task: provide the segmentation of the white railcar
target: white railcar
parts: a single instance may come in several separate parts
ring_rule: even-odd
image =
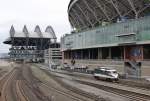
[[[108,68],[104,67],[100,67],[95,69],[93,74],[96,79],[101,79],[111,81],[118,81],[119,79],[119,75],[115,69],[110,69],[107,67]]]

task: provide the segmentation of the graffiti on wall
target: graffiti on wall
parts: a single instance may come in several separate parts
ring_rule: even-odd
[[[128,60],[136,60],[134,61],[138,60],[142,60],[142,54],[143,56],[142,51],[142,46],[131,46],[133,47],[129,46],[131,47],[125,47],[125,59]]]
[[[142,50],[143,52],[143,47],[141,46],[126,46],[125,49],[125,61],[126,59],[124,66],[125,66],[124,70],[127,78],[130,77],[137,78],[141,77],[141,64],[142,66],[141,62],[137,62],[137,61],[141,61],[143,58],[143,54]]]

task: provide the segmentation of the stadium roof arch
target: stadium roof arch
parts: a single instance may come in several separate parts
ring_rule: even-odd
[[[23,31],[16,31],[14,27],[13,28],[13,24],[10,29],[10,37],[5,40],[4,43],[7,44],[12,44],[13,42],[13,40],[17,42],[18,43],[20,43],[21,40],[23,41],[21,43],[24,44],[24,41],[27,40],[32,41],[41,40],[41,39],[46,41],[44,42],[49,42],[47,41],[53,39],[55,40],[57,39],[54,31],[52,27],[51,26],[47,26],[45,32],[42,32],[38,24],[37,26],[36,26],[34,30],[35,31],[28,31],[27,27],[26,26],[25,24],[22,30]],[[28,43],[32,43],[34,42],[30,42]]]
[[[42,32],[38,24],[37,26],[36,26],[33,33],[32,31],[30,32],[29,32],[25,24],[22,31],[23,32],[16,31],[14,27],[13,26],[12,24],[10,31],[10,37],[22,37],[37,38],[47,38],[56,39],[56,36],[54,31],[52,27],[48,26],[47,27],[45,31],[46,32]]]
[[[117,21],[119,19],[125,18],[130,19],[136,19],[140,17],[142,17],[146,15],[150,15],[150,0],[71,0],[68,7],[68,16],[70,23],[72,27],[72,28],[81,29],[85,29],[92,28],[98,25],[103,23],[104,22],[113,23]]]

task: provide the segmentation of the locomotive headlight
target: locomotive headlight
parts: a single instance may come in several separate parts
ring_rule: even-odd
[[[117,78],[118,78],[118,74],[114,74],[114,77]]]
[[[118,73],[116,72],[112,73],[111,72],[111,76],[115,78],[118,78]]]

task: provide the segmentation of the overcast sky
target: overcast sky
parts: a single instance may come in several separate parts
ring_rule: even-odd
[[[70,25],[68,19],[67,11],[68,5],[70,0],[0,0],[0,53],[4,53],[8,52],[8,50],[9,46],[2,43],[9,35],[10,26],[13,24],[15,28],[15,30],[20,31],[21,31],[24,25],[25,24],[26,24],[29,31],[33,31],[36,24],[40,26],[42,31],[44,31],[47,25],[51,25],[54,29],[57,37],[60,38],[63,34],[71,32],[70,31]]]

